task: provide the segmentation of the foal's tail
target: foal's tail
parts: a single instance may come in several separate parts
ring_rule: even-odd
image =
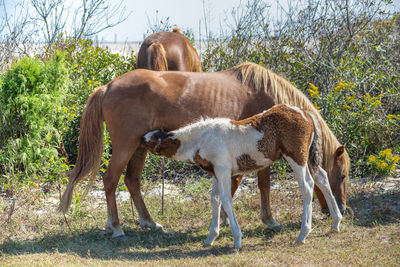
[[[313,112],[307,111],[308,115],[309,114],[313,121],[314,127],[314,135],[309,151],[309,159],[310,169],[311,171],[315,171],[318,166],[322,166],[323,157],[322,138],[322,133],[321,126],[317,118],[314,114]]]
[[[101,86],[92,93],[87,102],[81,121],[78,156],[75,166],[70,175],[69,182],[60,202],[59,211],[66,213],[71,203],[72,195],[74,187],[77,183],[87,176],[90,175],[91,182],[95,177],[100,165],[100,162],[103,150],[103,141],[104,131],[102,109],[102,105],[103,97],[107,86]]]
[[[168,70],[168,66],[166,56],[166,52],[163,45],[160,43],[153,43],[147,48],[148,64],[149,64],[148,68],[152,70],[159,71],[166,71]]]

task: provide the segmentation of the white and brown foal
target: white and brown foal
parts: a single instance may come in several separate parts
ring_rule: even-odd
[[[303,243],[311,230],[312,208],[312,201],[314,181],[322,191],[327,201],[330,213],[333,219],[332,226],[332,231],[339,231],[339,226],[342,216],[331,191],[326,172],[321,167],[322,159],[320,126],[313,114],[295,107],[284,105],[276,105],[267,111],[240,121],[236,121],[224,118],[202,120],[171,132],[156,130],[147,133],[143,139],[145,146],[154,153],[179,160],[193,162],[215,176],[211,195],[212,219],[209,235],[205,242],[209,246],[219,236],[220,213],[221,203],[229,218],[236,248],[241,248],[241,242],[242,234],[232,208],[231,185],[231,177],[237,175],[260,170],[270,165],[283,155],[290,165],[299,184],[303,201],[303,212],[301,230],[296,242]]]

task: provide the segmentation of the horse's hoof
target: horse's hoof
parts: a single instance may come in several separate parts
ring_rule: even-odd
[[[211,247],[213,243],[212,242],[210,243],[204,242],[203,245],[203,247]]]
[[[339,228],[331,228],[331,229],[330,233],[335,234],[340,232]]]
[[[221,226],[224,227],[228,227],[229,225],[229,224],[228,220],[224,220],[221,222]]]
[[[152,227],[153,232],[154,231],[159,232],[165,234],[167,234],[167,231],[164,230],[163,226],[157,223],[156,222],[154,227]]]
[[[112,237],[112,240],[118,244],[125,244],[128,240],[126,236],[124,235],[119,235],[121,236]]]
[[[329,215],[330,213],[328,208],[322,208],[321,211],[323,214]]]
[[[301,241],[297,240],[296,241],[294,245],[295,246],[301,246],[305,244],[305,241]]]
[[[266,224],[266,229],[273,232],[277,232],[281,231],[281,227],[279,223],[278,223],[274,220],[271,221]]]

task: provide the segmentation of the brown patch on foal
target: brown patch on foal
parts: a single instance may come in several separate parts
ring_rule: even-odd
[[[247,172],[257,170],[263,167],[258,165],[254,159],[253,160],[249,154],[243,154],[236,158],[239,172]]]
[[[198,150],[193,158],[194,163],[198,165],[204,170],[211,175],[215,176],[214,169],[214,167],[212,163],[206,159],[202,158],[199,154],[199,150]]]
[[[153,154],[165,156],[165,157],[172,158],[176,153],[180,146],[180,142],[178,139],[170,138],[171,134],[166,133],[162,131],[160,131],[155,133],[151,136],[150,140],[146,142],[146,140],[142,139],[142,143],[146,149],[153,153]]]
[[[265,157],[274,161],[278,159],[282,153],[291,158],[299,165],[304,166],[308,160],[309,148],[314,127],[311,117],[303,110],[303,112],[307,118],[306,121],[301,113],[285,105],[277,105],[265,112],[240,121],[236,121],[232,120],[231,123],[236,125],[243,126],[249,125],[253,127],[264,134],[263,138],[258,143],[258,149]]]

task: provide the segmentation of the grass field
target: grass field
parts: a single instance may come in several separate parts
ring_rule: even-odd
[[[282,225],[281,232],[273,232],[265,229],[259,218],[259,198],[257,186],[250,181],[236,197],[234,201],[235,212],[243,232],[242,251],[233,250],[233,239],[229,227],[222,227],[221,234],[212,247],[203,247],[203,242],[207,236],[211,215],[209,196],[211,182],[208,177],[178,184],[174,188],[178,193],[167,194],[165,198],[165,214],[161,216],[161,198],[151,192],[161,187],[159,182],[143,182],[143,192],[146,203],[155,220],[163,225],[167,233],[155,232],[139,227],[137,214],[133,215],[130,201],[119,198],[119,213],[122,226],[127,236],[127,241],[121,242],[113,239],[103,232],[106,219],[106,208],[104,199],[92,193],[83,199],[76,198],[66,219],[56,211],[59,193],[57,187],[42,189],[29,188],[18,190],[12,198],[4,193],[1,198],[0,245],[0,266],[150,266],[169,265],[204,266],[210,265],[247,266],[276,265],[317,265],[330,266],[334,265],[369,266],[375,265],[400,266],[400,179],[351,183],[348,194],[348,203],[353,210],[343,220],[340,234],[329,234],[331,220],[320,212],[318,202],[314,201],[313,208],[313,230],[306,241],[306,245],[294,246],[295,240],[300,230],[302,206],[297,184],[291,179],[274,179],[274,186],[272,192],[272,206],[275,219]],[[92,192],[101,192],[100,183],[97,191],[93,188]],[[81,194],[85,187],[81,185],[78,190]]]

